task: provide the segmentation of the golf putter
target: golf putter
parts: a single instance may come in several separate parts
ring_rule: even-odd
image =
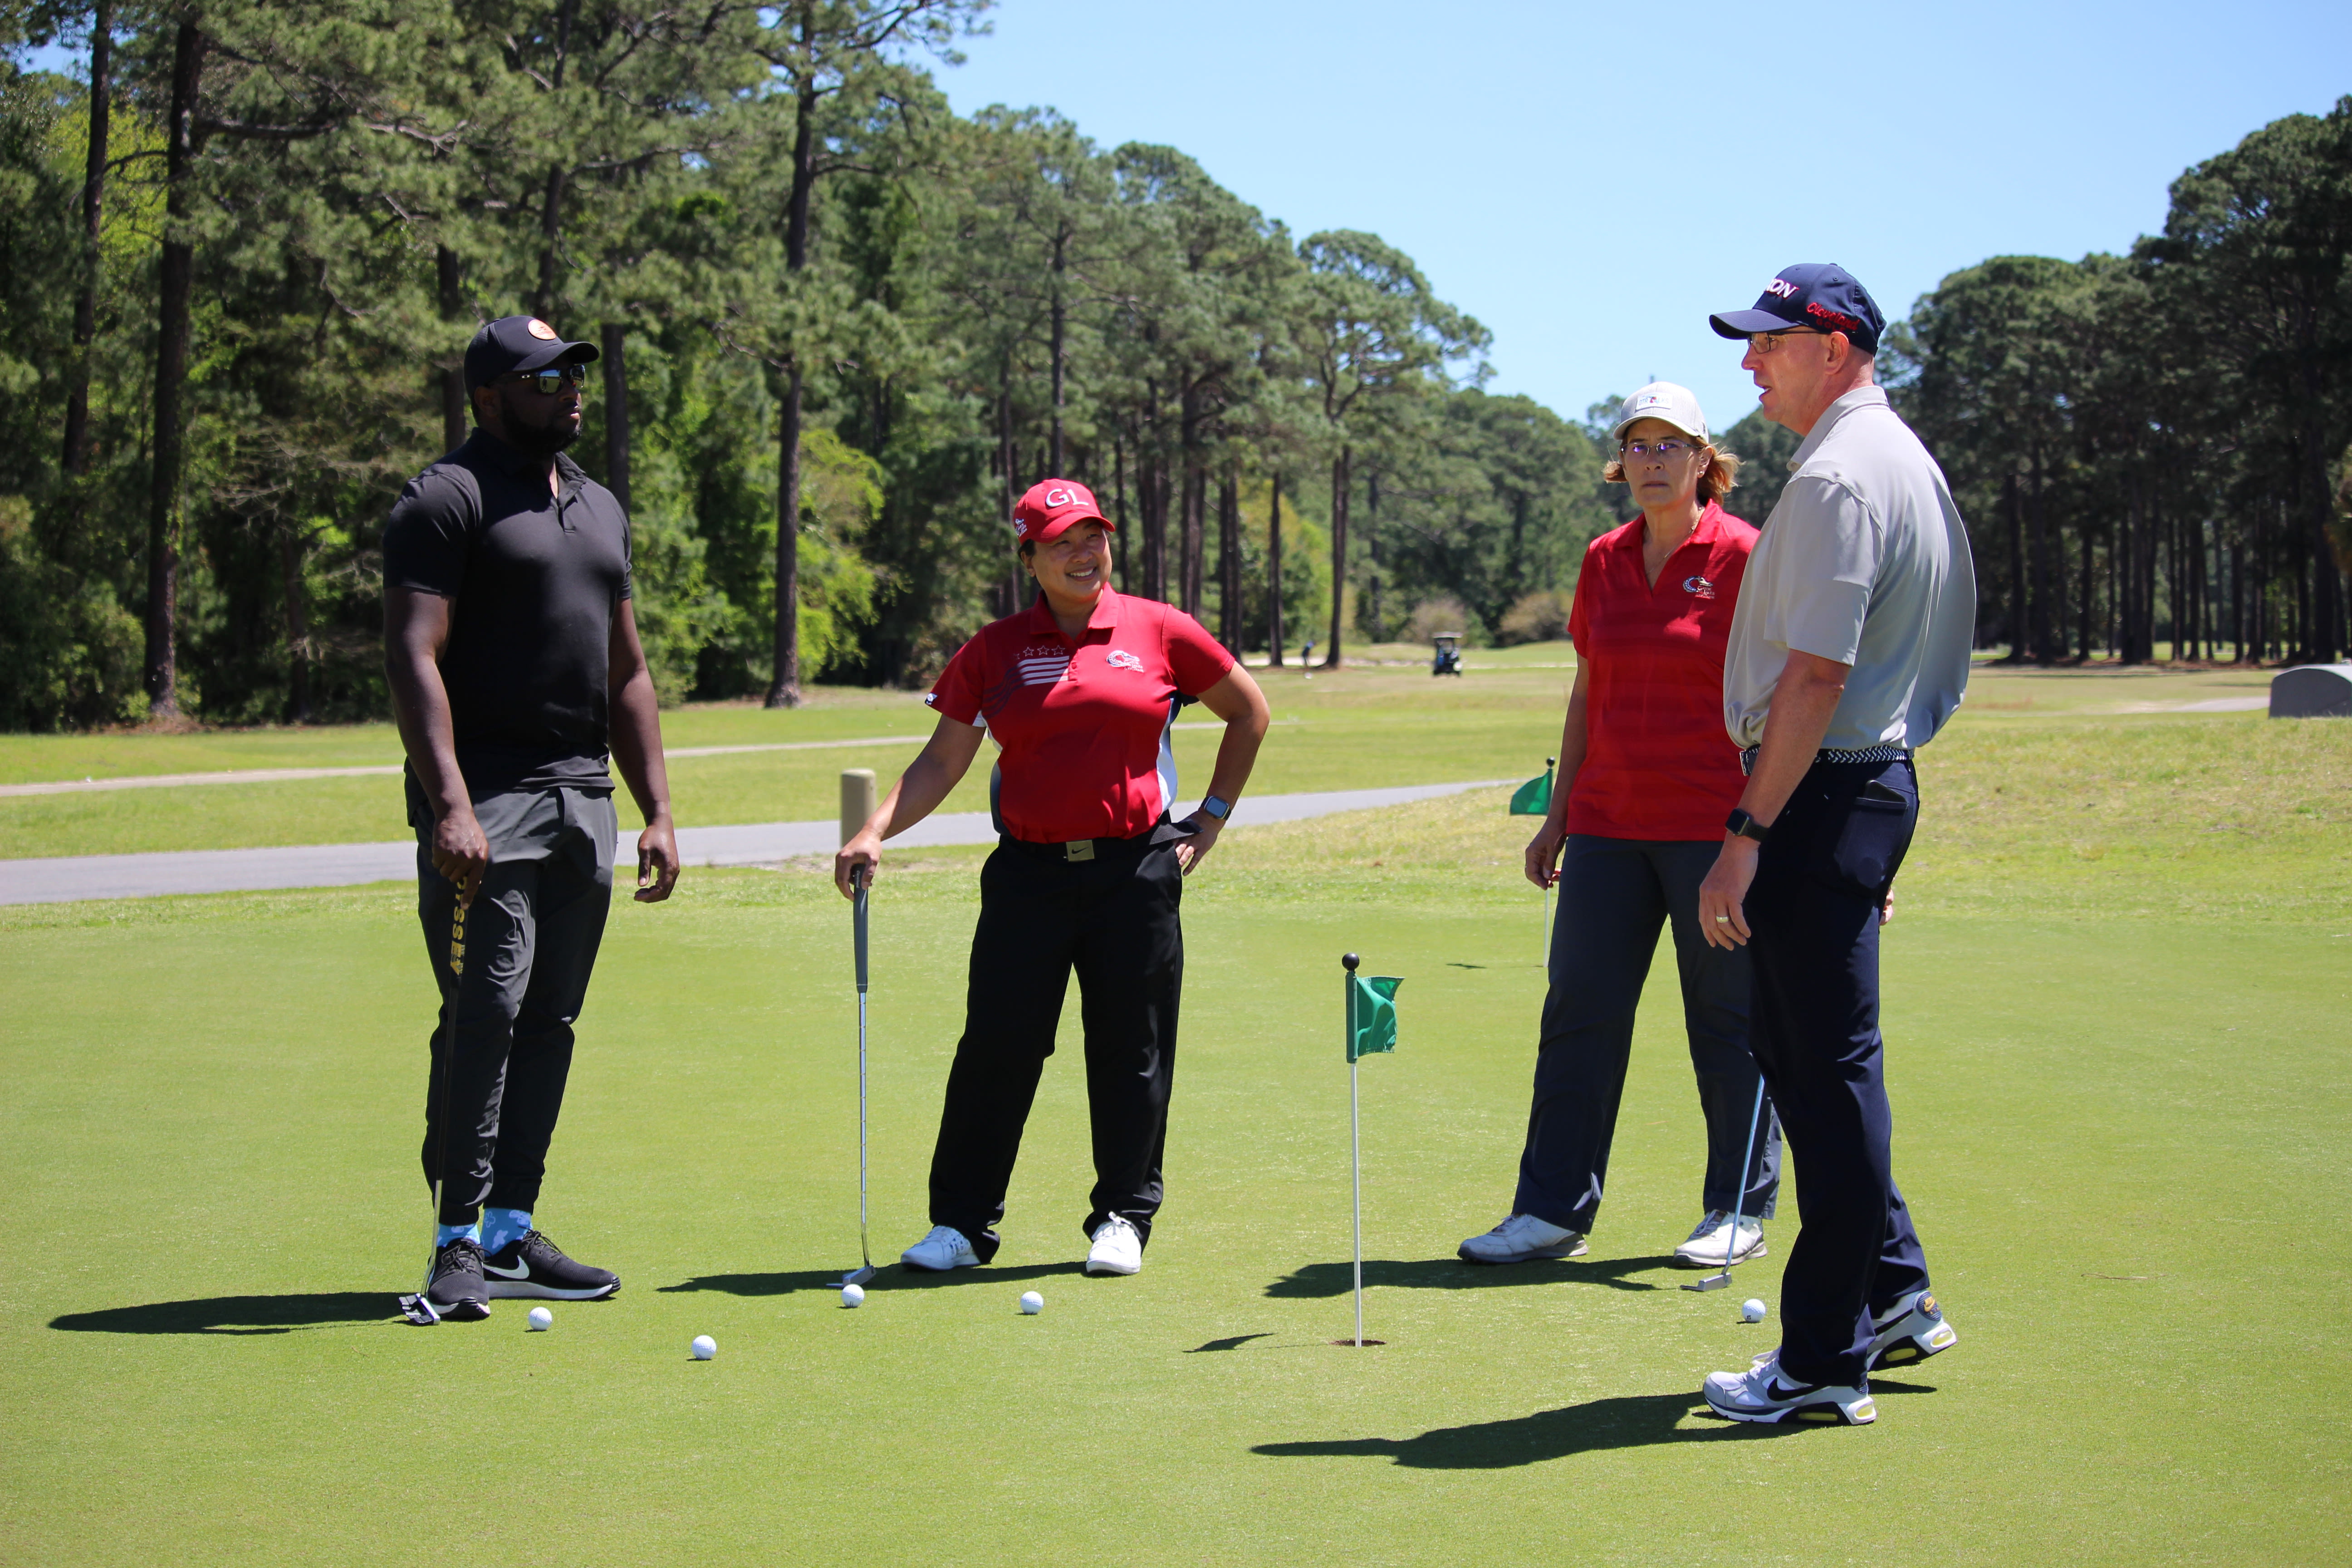
[[[868,1234],[866,997],[869,983],[869,900],[871,868],[859,867],[854,874],[853,918],[855,968],[858,1016],[857,1060],[858,1073],[858,1156],[861,1267],[844,1277],[844,1285],[862,1285],[875,1277],[876,1270],[871,1261]]]
[[[1739,1205],[1744,1203],[1744,1192],[1764,1095],[1764,1085],[1759,1070],[1759,1082],[1751,1111],[1748,1141],[1738,1173],[1739,1189],[1735,1203],[1729,1237],[1727,1241],[1725,1264],[1717,1273],[1682,1286],[1685,1290],[1703,1292],[1727,1288],[1732,1281],[1731,1268],[1742,1213]]]
[[[437,1255],[440,1204],[448,1118],[449,1085],[455,1070],[454,1052],[457,1004],[453,986],[443,1057],[440,1112],[436,1124],[435,1173],[429,1189],[432,1210],[428,1234],[428,1256],[425,1278],[417,1293],[399,1297],[396,1304],[406,1321],[416,1326],[435,1326],[442,1320],[427,1296]],[[462,900],[454,910],[448,962],[453,976],[462,976],[464,957],[464,925],[467,910]]]

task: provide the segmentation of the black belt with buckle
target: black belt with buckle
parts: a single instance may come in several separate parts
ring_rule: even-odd
[[[1191,837],[1192,832],[1163,818],[1150,829],[1131,837],[1108,837],[1043,843],[1018,839],[1008,835],[1001,836],[1000,843],[1037,858],[1071,864],[1087,863],[1124,855],[1136,858],[1162,844]]]

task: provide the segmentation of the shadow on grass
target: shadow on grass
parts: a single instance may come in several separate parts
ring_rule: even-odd
[[[49,1328],[68,1331],[137,1334],[279,1334],[302,1330],[400,1319],[394,1291],[374,1291],[219,1297],[64,1314],[50,1320]]]
[[[1366,1259],[1362,1265],[1364,1285],[1410,1289],[1460,1289],[1570,1283],[1593,1283],[1622,1290],[1654,1290],[1662,1288],[1656,1283],[1625,1277],[1672,1266],[1670,1256],[1603,1260],[1543,1259],[1517,1265],[1481,1266],[1449,1258],[1423,1260]],[[1322,1299],[1348,1295],[1353,1289],[1352,1264],[1344,1261],[1307,1265],[1266,1287],[1266,1296],[1282,1299]]]
[[[883,1266],[866,1284],[868,1289],[929,1289],[968,1285],[986,1285],[1083,1273],[1082,1262],[1075,1261],[999,1268],[987,1266],[940,1272],[911,1269],[900,1265]],[[845,1270],[837,1269],[761,1273],[724,1274],[700,1277],[657,1289],[660,1293],[714,1292],[748,1297],[782,1296],[807,1291],[838,1293]]]
[[[1234,1351],[1253,1341],[1271,1337],[1270,1333],[1262,1331],[1213,1340],[1184,1352],[1188,1354]]]
[[[1364,1438],[1270,1443],[1253,1446],[1251,1452],[1270,1458],[1384,1457],[1403,1467],[1439,1469],[1496,1469],[1544,1462],[1582,1453],[1676,1443],[1762,1440],[1820,1428],[1807,1426],[1741,1424],[1714,1416],[1696,1392],[1605,1398],[1520,1417],[1430,1430],[1410,1439]],[[1935,1393],[1933,1386],[1873,1380],[1873,1394]],[[1682,1422],[1696,1414],[1707,1424],[1685,1426]]]

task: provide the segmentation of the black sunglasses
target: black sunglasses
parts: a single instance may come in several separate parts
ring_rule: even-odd
[[[517,373],[507,379],[511,383],[528,385],[541,395],[551,396],[559,395],[567,385],[575,388],[584,386],[587,375],[586,365],[573,363],[529,373]]]

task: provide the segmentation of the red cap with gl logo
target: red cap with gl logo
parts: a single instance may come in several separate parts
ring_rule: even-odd
[[[1107,531],[1115,528],[1102,514],[1092,492],[1085,486],[1062,479],[1047,479],[1027,489],[1014,508],[1013,529],[1017,541],[1048,542],[1079,521],[1099,521]]]

